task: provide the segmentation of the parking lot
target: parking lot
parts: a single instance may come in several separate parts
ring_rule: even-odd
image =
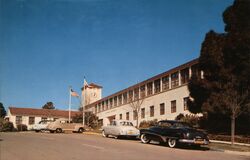
[[[214,160],[218,159],[243,160],[249,159],[249,157],[234,155],[226,153],[208,150],[207,148],[198,149],[186,148],[177,148],[173,149],[168,147],[155,144],[143,144],[139,141],[122,139],[104,138],[98,135],[74,134],[54,134],[44,133],[25,132],[21,133],[0,133],[0,160],[68,160],[84,160],[92,159],[96,160],[103,159],[136,160],[140,159],[147,160],[162,160],[160,159],[168,160]]]

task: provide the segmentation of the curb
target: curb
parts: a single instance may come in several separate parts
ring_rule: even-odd
[[[90,135],[97,135],[101,136],[101,133],[89,132],[83,132],[83,134]]]
[[[231,144],[231,142],[225,141],[211,140],[209,140],[210,142],[215,143],[229,144]],[[250,144],[244,143],[234,143],[235,145],[248,146],[250,147]]]
[[[250,156],[250,152],[244,152],[236,151],[224,150],[224,153],[234,154],[237,155],[246,156]]]

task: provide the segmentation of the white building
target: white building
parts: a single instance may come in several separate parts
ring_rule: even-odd
[[[167,119],[171,120],[181,113],[188,114],[189,112],[187,108],[187,101],[189,96],[189,92],[187,86],[188,82],[192,75],[202,76],[202,72],[197,69],[198,59],[196,59],[172,69],[161,74],[155,76],[118,92],[103,98],[99,97],[95,102],[91,101],[91,103],[85,103],[87,104],[85,108],[86,111],[91,111],[97,115],[100,121],[104,125],[109,124],[111,119],[119,119],[130,120],[136,125],[136,120],[135,113],[131,106],[131,102],[134,101],[143,100],[139,114],[139,123],[144,120],[153,120],[155,119],[160,120]],[[87,92],[81,94],[85,95],[86,99],[91,99],[92,95],[100,95],[101,91],[101,86],[98,91],[92,91],[91,94],[85,93]],[[84,92],[84,88],[82,91]]]
[[[32,129],[33,125],[40,122],[42,120],[54,120],[60,118],[67,118],[68,120],[69,115],[69,111],[63,110],[44,109],[25,108],[9,107],[7,114],[7,119],[11,122],[12,122],[15,128],[16,128],[18,124],[24,124],[26,125],[28,129]],[[82,115],[82,113],[78,111],[71,111],[71,117],[75,116],[76,115]]]

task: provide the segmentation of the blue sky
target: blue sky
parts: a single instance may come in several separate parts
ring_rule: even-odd
[[[0,0],[0,100],[5,106],[28,107],[39,108],[47,102],[52,101],[57,109],[67,109],[69,96],[68,89],[70,84],[76,92],[80,93],[84,76],[89,83],[93,82],[103,86],[103,97],[142,81],[195,58],[199,56],[201,44],[207,32],[212,29],[218,32],[223,32],[224,26],[222,14],[226,7],[232,4],[233,0],[141,0]],[[77,109],[79,104],[77,99],[73,99],[73,108]]]

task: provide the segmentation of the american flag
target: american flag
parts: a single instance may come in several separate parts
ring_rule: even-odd
[[[78,97],[80,96],[76,93],[78,92],[73,91],[73,89],[71,89],[71,96]]]

